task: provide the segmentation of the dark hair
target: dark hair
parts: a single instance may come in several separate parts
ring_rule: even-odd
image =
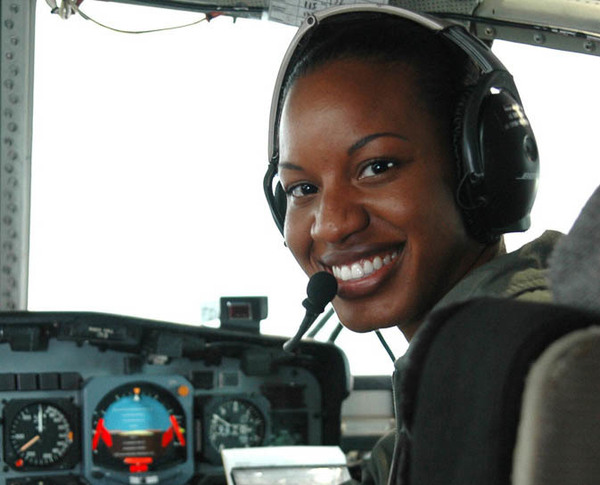
[[[480,74],[478,68],[460,48],[428,29],[408,20],[374,12],[369,14],[361,13],[360,16],[350,13],[322,21],[298,48],[295,59],[291,61],[292,68],[284,84],[281,100],[285,99],[294,82],[299,78],[330,62],[337,60],[354,59],[385,63],[401,63],[409,66],[417,77],[417,87],[425,108],[437,117],[450,128],[453,124],[455,111],[467,86],[475,83]]]

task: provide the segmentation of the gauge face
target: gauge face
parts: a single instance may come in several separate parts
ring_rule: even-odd
[[[207,408],[208,436],[209,443],[212,448],[219,451],[224,448],[252,447],[261,445],[265,437],[266,424],[264,416],[255,404],[246,399],[230,398],[218,402]]]
[[[72,454],[75,437],[74,431],[70,420],[73,416],[71,406],[65,402],[37,401],[12,401],[5,412],[6,432],[6,440],[9,445],[6,451],[6,462],[14,468],[22,470],[37,469],[65,468],[73,465]]]
[[[138,473],[169,468],[186,460],[186,436],[184,411],[175,397],[165,389],[153,384],[142,383],[124,385],[111,392],[102,399],[94,412],[92,426],[92,448],[94,464],[104,466],[112,469]]]

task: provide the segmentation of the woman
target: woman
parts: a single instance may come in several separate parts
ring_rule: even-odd
[[[442,305],[479,296],[500,296],[542,300],[549,298],[546,280],[546,259],[557,235],[548,234],[514,254],[505,255],[501,233],[527,229],[537,181],[538,163],[535,141],[510,75],[488,49],[461,29],[396,8],[371,6],[334,9],[307,20],[286,55],[274,97],[270,141],[271,163],[265,179],[265,190],[276,221],[292,254],[308,276],[323,270],[335,275],[339,288],[333,304],[341,323],[358,333],[396,325],[410,341],[430,312]],[[375,451],[376,470],[363,481],[386,483],[389,443]],[[275,174],[282,185],[273,187]]]

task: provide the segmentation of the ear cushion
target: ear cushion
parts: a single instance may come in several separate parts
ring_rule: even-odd
[[[277,172],[277,160],[276,158],[270,163],[263,179],[263,190],[273,218],[281,234],[283,234],[285,215],[287,202],[286,201],[286,195],[280,183],[276,182]]]
[[[487,226],[482,219],[482,212],[487,203],[485,196],[480,190],[481,174],[473,170],[473,161],[465,161],[471,154],[464,150],[464,139],[470,135],[463,133],[466,129],[465,114],[468,105],[472,104],[475,86],[467,87],[458,100],[453,119],[453,147],[456,166],[456,178],[457,182],[456,197],[457,204],[460,209],[463,220],[468,231],[476,240],[486,243],[491,242],[488,233]]]
[[[274,199],[273,203],[274,207],[276,213],[279,226],[283,229],[285,217],[287,205],[287,199],[286,194],[281,184],[279,181],[276,185],[274,192]]]

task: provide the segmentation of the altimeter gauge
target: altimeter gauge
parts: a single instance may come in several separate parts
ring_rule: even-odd
[[[57,469],[71,468],[77,461],[78,455],[78,447],[76,443],[76,431],[73,426],[76,421],[77,410],[69,400],[13,400],[8,403],[4,411],[4,420],[6,424],[4,429],[5,441],[5,462],[16,470]]]

